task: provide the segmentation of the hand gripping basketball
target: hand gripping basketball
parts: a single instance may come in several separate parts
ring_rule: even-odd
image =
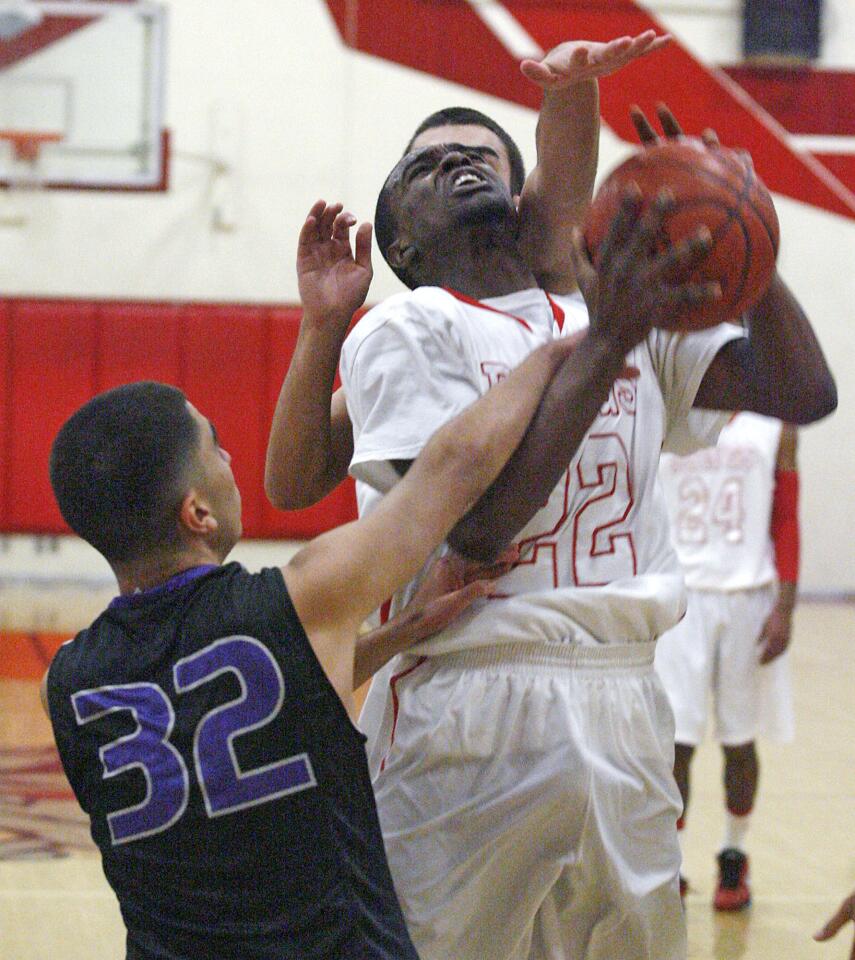
[[[629,184],[638,185],[644,209],[666,188],[674,197],[673,207],[664,219],[660,243],[663,248],[694,236],[704,224],[712,235],[712,251],[687,273],[675,267],[672,282],[718,282],[722,293],[720,299],[682,307],[656,324],[669,329],[696,330],[725,321],[735,321],[764,294],[774,274],[779,238],[778,220],[770,194],[757,177],[749,158],[743,153],[722,147],[708,134],[703,139],[681,136],[666,128],[671,135],[668,139],[650,141],[609,175],[600,188],[589,211],[584,230],[586,245],[594,265],[598,265],[601,246]]]

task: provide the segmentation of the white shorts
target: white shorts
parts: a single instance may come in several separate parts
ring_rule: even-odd
[[[787,742],[794,737],[794,722],[788,657],[786,653],[766,665],[760,666],[758,640],[763,626],[776,600],[777,588],[772,585],[752,590],[727,593],[689,590],[687,616],[659,639],[655,663],[674,711],[677,743],[697,746],[703,739],[711,696],[715,715],[716,737],[724,746],[735,746],[754,741],[759,736],[778,742]]]
[[[668,703],[652,665],[653,643],[606,647],[559,647],[525,644],[492,647],[424,659],[400,658],[393,690],[394,735],[374,787],[392,873],[414,943],[423,960],[544,960],[564,957],[595,960],[682,960],[686,954],[685,928],[678,888],[680,857],[675,827],[682,806],[673,778],[673,722]]]

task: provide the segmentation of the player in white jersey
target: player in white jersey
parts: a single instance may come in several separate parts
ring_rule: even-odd
[[[630,509],[623,517],[641,537],[650,536],[639,553],[653,575],[636,581],[638,604],[624,617],[613,604],[621,639],[635,637],[639,643],[607,645],[592,631],[590,644],[527,642],[478,647],[474,661],[452,661],[459,653],[432,657],[419,678],[419,659],[407,679],[416,680],[405,698],[397,680],[388,700],[398,705],[396,778],[417,821],[420,802],[446,799],[438,822],[424,822],[399,848],[398,881],[424,956],[519,956],[566,949],[587,956],[679,956],[683,952],[681,919],[675,905],[678,858],[673,823],[677,801],[670,769],[670,729],[662,730],[662,698],[650,670],[651,651],[641,636],[655,637],[660,613],[669,603],[648,594],[653,579],[668,583],[667,545],[655,523],[637,522]],[[646,379],[673,371],[686,393],[659,394],[659,430],[671,411],[673,440],[680,438],[680,410],[694,402],[718,405],[727,397],[740,406],[775,407],[768,397],[768,377],[784,388],[777,396],[799,418],[821,417],[835,405],[833,385],[810,328],[778,278],[753,317],[751,346],[717,353],[708,368],[686,338],[652,338],[639,357]],[[615,365],[604,383],[599,336],[582,335],[574,371],[543,404],[533,440],[463,530],[462,549],[487,555],[530,518],[561,476],[599,407],[628,419],[660,389],[610,392]],[[397,253],[418,271],[443,265],[459,273],[468,297],[512,295],[491,305],[522,312],[530,334],[544,335],[553,306],[536,290],[505,233],[498,262],[493,237],[482,233],[475,243],[453,243],[440,250],[419,244],[398,247]],[[616,260],[600,294],[598,316],[646,315],[657,306],[649,281],[620,264],[625,233],[618,231]],[[476,717],[459,714],[450,731],[439,730],[430,714],[446,703],[441,673],[476,710]],[[799,381],[811,388],[797,397],[790,371],[779,363],[778,336],[799,338],[807,347]],[[594,461],[592,484],[583,457],[577,458],[571,483],[596,487],[611,470],[616,492],[631,472],[621,470],[620,454],[611,462]],[[471,167],[496,199],[495,171],[476,150],[455,172]],[[597,597],[611,594],[606,584],[585,597],[576,588],[580,634],[586,630],[585,608],[596,622]],[[605,534],[605,556],[627,537],[607,525],[590,527],[592,541]],[[434,163],[457,165],[468,151],[445,147],[432,153]],[[567,523],[580,533],[594,508],[585,501]],[[473,784],[502,782],[495,795],[475,798]],[[426,219],[435,227],[452,200],[447,195]],[[466,537],[474,529],[480,538],[491,515],[495,521],[484,544]],[[538,553],[558,555],[548,536],[538,538]],[[629,457],[646,442],[630,427]],[[457,804],[450,790],[456,769],[463,805]],[[745,375],[745,362],[764,375],[760,384]],[[393,828],[385,837],[395,845],[407,833]],[[466,837],[453,833],[462,807]],[[410,784],[401,756],[414,758]],[[502,216],[507,227],[513,216],[505,201]],[[426,746],[436,762],[420,765]],[[636,504],[635,483],[623,486]],[[593,549],[592,563],[604,558],[603,549]],[[433,834],[426,848],[417,834]],[[448,870],[447,856],[461,860]],[[682,376],[695,365],[697,378]],[[532,694],[519,698],[522,683]],[[620,447],[621,429],[611,434]],[[591,431],[594,444],[606,438]],[[485,293],[484,282],[499,286]]]
[[[537,287],[515,244],[516,213],[508,191],[478,148],[442,144],[413,151],[394,168],[379,199],[375,225],[380,251],[413,292],[394,297],[368,313],[345,342],[340,370],[354,433],[353,473],[382,494],[439,424],[482,394],[555,331],[581,337],[566,376],[547,393],[531,431],[501,479],[448,540],[462,554],[484,559],[515,535],[524,556],[517,568],[499,581],[499,596],[474,605],[456,624],[402,658],[390,686],[368,694],[382,698],[388,738],[377,742],[382,758],[375,786],[390,862],[414,941],[424,958],[494,956],[682,957],[685,949],[677,882],[679,860],[674,823],[680,801],[672,778],[673,729],[652,665],[654,640],[683,614],[684,594],[656,478],[661,446],[683,452],[710,443],[717,426],[688,414],[693,405],[757,407],[803,419],[828,412],[830,380],[812,333],[778,277],[750,318],[750,337],[730,325],[690,337],[648,330],[668,296],[655,282],[661,261],[630,271],[625,242],[639,202],[629,197],[613,231],[590,328],[581,299],[548,296]],[[630,378],[602,367],[601,325],[636,320],[612,345],[637,372]],[[777,360],[781,337],[803,336],[809,357],[797,380]],[[798,398],[792,387],[806,381],[819,390]],[[776,390],[757,371],[773,373]]]
[[[793,719],[787,651],[798,576],[798,483],[795,428],[768,418],[740,412],[723,429],[716,446],[683,458],[664,454],[659,469],[667,502],[673,542],[685,576],[689,595],[687,616],[657,645],[656,664],[676,716],[675,776],[685,805],[677,827],[684,827],[690,792],[690,765],[695,747],[703,740],[710,695],[716,718],[716,735],[723,748],[726,815],[725,837],[718,855],[719,879],[713,902],[717,910],[738,910],[751,903],[745,842],[757,790],[759,769],[755,741],[758,735],[783,743],[793,738]]]

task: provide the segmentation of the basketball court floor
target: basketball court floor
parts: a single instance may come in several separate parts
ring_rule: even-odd
[[[810,937],[855,884],[855,771],[852,761],[855,738],[855,672],[851,667],[855,633],[855,604],[804,601],[798,609],[792,650],[798,733],[794,745],[761,748],[761,791],[749,839],[754,900],[750,909],[735,915],[717,915],[710,906],[715,880],[715,858],[723,828],[718,748],[707,744],[699,750],[694,767],[693,800],[688,819],[685,872],[692,884],[686,903],[691,960],[839,960],[850,955],[852,930],[828,944],[815,944]],[[72,799],[54,750],[49,724],[39,705],[38,682],[52,651],[76,617],[83,624],[113,594],[109,574],[86,556],[69,559],[66,548],[48,540],[0,550],[0,959],[5,960],[116,960],[123,957],[123,930],[116,902],[107,886],[82,813]],[[242,546],[237,557],[250,568],[285,560],[289,550],[281,545]],[[39,578],[28,584],[23,570],[38,560]],[[83,589],[71,589],[72,578],[84,583]]]

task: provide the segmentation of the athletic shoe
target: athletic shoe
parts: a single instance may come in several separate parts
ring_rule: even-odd
[[[750,889],[748,883],[748,856],[741,851],[731,848],[726,848],[719,853],[717,859],[719,867],[719,881],[714,897],[714,908],[719,911],[735,911],[745,908],[750,904],[751,898]]]

